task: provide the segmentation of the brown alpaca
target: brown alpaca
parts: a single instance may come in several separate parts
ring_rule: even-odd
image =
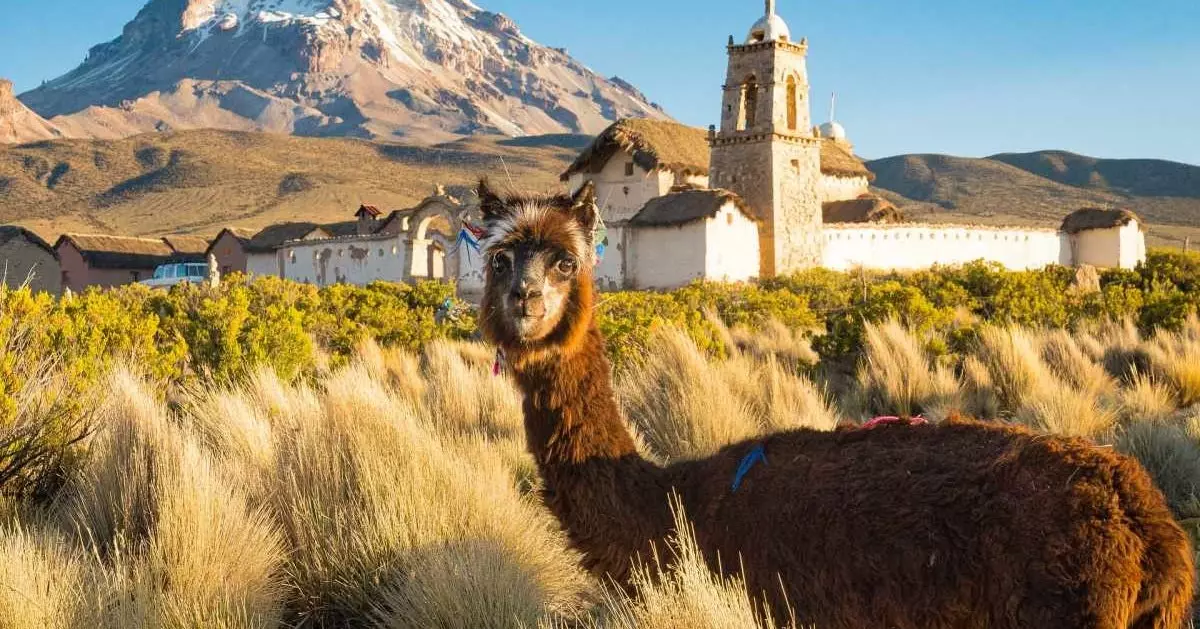
[[[625,583],[636,557],[647,558],[653,544],[662,549],[673,528],[667,497],[679,494],[710,566],[729,572],[744,571],[750,592],[763,597],[777,614],[791,604],[801,626],[855,629],[1017,628],[1176,629],[1182,627],[1193,596],[1192,547],[1144,471],[1133,460],[1077,440],[1040,436],[1021,429],[958,420],[941,425],[881,425],[868,430],[825,432],[797,430],[727,447],[710,458],[660,467],[640,457],[615,403],[603,341],[593,319],[592,242],[596,208],[590,185],[573,197],[501,198],[480,185],[489,269],[482,311],[482,330],[501,349],[522,392],[528,442],[544,483],[544,498],[593,572]],[[749,467],[736,491],[731,486],[740,466],[758,449],[766,456]]]

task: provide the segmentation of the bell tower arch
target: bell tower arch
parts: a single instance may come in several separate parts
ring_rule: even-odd
[[[729,189],[743,198],[760,220],[760,275],[766,277],[820,265],[822,258],[823,240],[820,195],[820,141],[812,133],[806,60],[807,40],[793,41],[787,24],[775,11],[775,0],[766,0],[765,15],[752,26],[744,44],[730,43],[727,48],[728,60],[719,131],[711,137],[711,186]]]

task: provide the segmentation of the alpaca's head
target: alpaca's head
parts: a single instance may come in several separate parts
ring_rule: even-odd
[[[592,268],[595,263],[593,235],[597,220],[594,187],[589,183],[573,196],[498,196],[482,181],[479,187],[480,206],[487,234],[483,242],[483,252],[487,261],[487,277],[481,312],[481,325],[488,340],[508,351],[531,353],[562,349],[578,340],[590,322],[592,299]]]

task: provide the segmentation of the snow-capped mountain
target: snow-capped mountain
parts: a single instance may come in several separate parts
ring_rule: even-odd
[[[60,137],[62,133],[51,124],[26,107],[14,97],[12,82],[0,78],[0,144],[11,143],[23,143]]]
[[[518,135],[567,132],[594,133],[618,117],[666,117],[628,82],[601,77],[569,56],[565,50],[545,47],[523,35],[511,18],[484,10],[468,0],[150,0],[116,40],[93,47],[82,66],[21,96],[22,101],[72,135],[110,137],[157,129],[209,127],[274,131],[306,135],[343,135],[435,141],[476,132]]]

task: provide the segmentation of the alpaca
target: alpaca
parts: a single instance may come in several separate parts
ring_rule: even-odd
[[[828,628],[1010,628],[1179,629],[1189,611],[1194,588],[1191,544],[1145,473],[1133,460],[1079,440],[1048,437],[1017,428],[967,421],[928,425],[887,421],[869,429],[828,432],[800,429],[726,447],[710,458],[659,466],[640,457],[617,408],[602,337],[593,318],[593,231],[597,220],[593,187],[589,184],[572,197],[497,196],[484,181],[479,188],[488,266],[480,325],[487,339],[498,346],[522,394],[527,441],[543,482],[543,497],[592,573],[626,584],[636,561],[645,560],[674,532],[668,497],[675,493],[694,523],[696,538],[711,568],[728,574],[742,572],[749,590],[782,619],[790,605],[800,626]]]

